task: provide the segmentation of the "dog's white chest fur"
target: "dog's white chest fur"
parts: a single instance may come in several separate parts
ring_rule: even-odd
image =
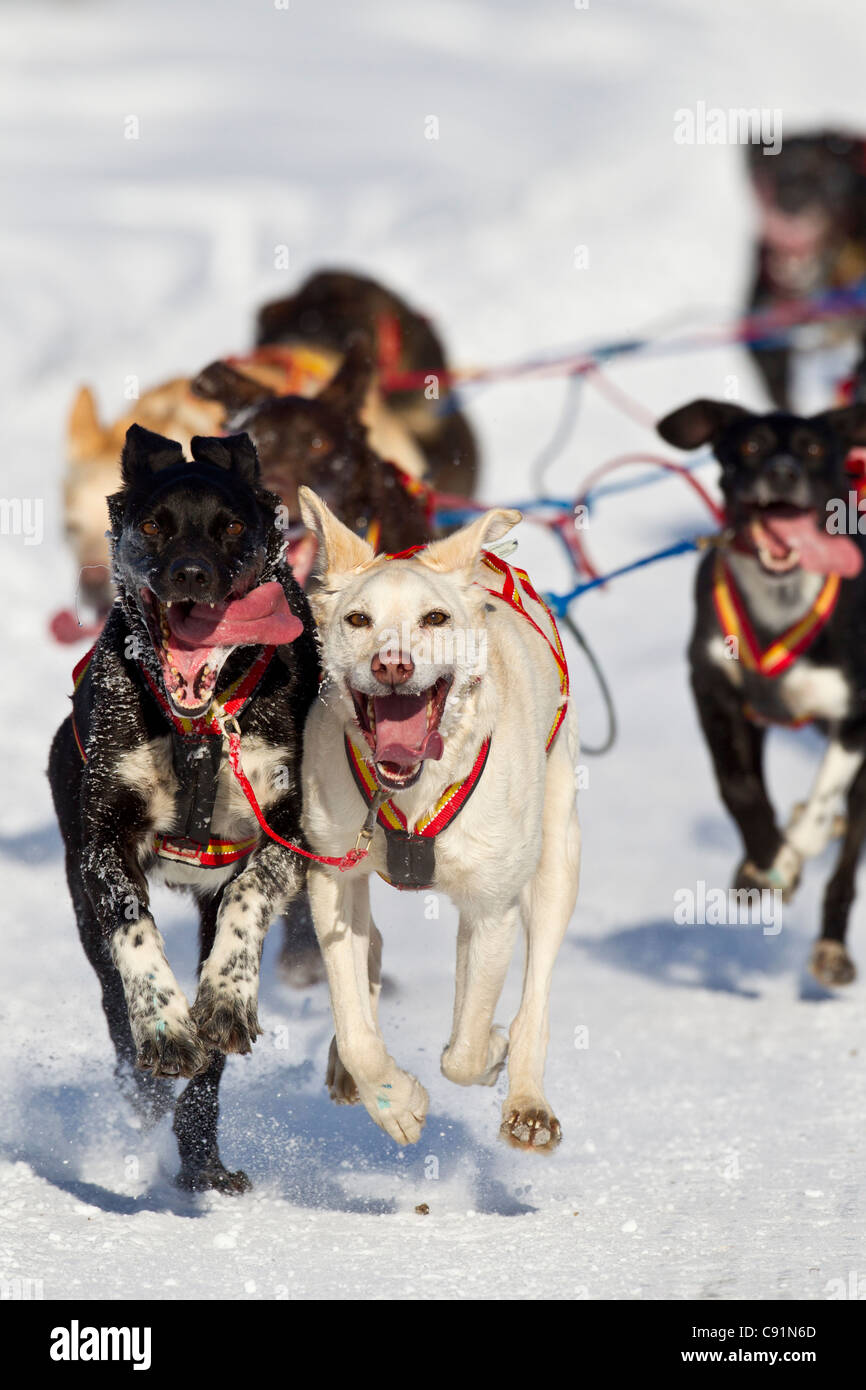
[[[801,657],[780,679],[780,692],[794,719],[815,718],[833,721],[844,718],[849,712],[851,700],[851,690],[844,676],[837,669],[816,667]]]
[[[177,779],[173,766],[171,736],[165,735],[122,756],[117,767],[117,777],[145,797],[150,828],[138,846],[139,857],[143,862],[150,855],[154,834],[171,834],[177,831],[176,817]],[[219,772],[211,822],[211,835],[217,839],[242,842],[256,833],[257,824],[242,790],[230,767],[224,750]],[[277,794],[286,789],[289,772],[288,749],[270,746],[255,737],[247,737],[242,740],[242,764],[263,811]],[[153,877],[173,885],[217,888],[237,871],[237,862],[222,868],[203,868],[157,857],[151,871]]]
[[[842,673],[834,668],[816,667],[805,658],[800,658],[777,682],[778,693],[789,712],[791,721],[806,719],[842,720],[851,711],[851,688]],[[730,650],[721,634],[715,634],[708,643],[707,654],[714,665],[723,671],[732,684],[739,689],[743,683],[743,674],[739,662],[731,656]]]

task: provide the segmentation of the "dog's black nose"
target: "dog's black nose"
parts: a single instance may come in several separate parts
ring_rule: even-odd
[[[170,566],[168,576],[170,583],[179,596],[198,598],[202,593],[214,581],[214,570],[205,560],[176,559]]]
[[[784,490],[791,487],[798,482],[802,475],[802,471],[796,461],[786,456],[780,456],[769,459],[763,470],[763,474],[767,482],[776,488]]]

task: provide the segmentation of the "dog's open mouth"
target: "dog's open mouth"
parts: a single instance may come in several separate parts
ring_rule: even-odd
[[[863,562],[859,548],[848,535],[830,534],[814,509],[802,509],[786,504],[775,504],[770,506],[751,508],[747,519],[739,532],[740,539],[756,556],[763,570],[772,575],[787,575],[799,568],[809,572],[826,574],[833,573],[850,578],[858,573]]]
[[[247,645],[283,645],[292,642],[303,630],[302,622],[290,611],[282,586],[274,580],[251,590],[243,596],[230,596],[222,603],[163,602],[149,588],[141,591],[154,649],[159,660],[166,692],[176,714],[196,718],[206,712],[212,702],[220,672],[227,659],[237,647]]]
[[[424,761],[441,759],[444,745],[439,727],[452,681],[451,677],[442,677],[426,690],[415,694],[394,692],[378,695],[370,695],[350,688],[359,727],[373,754],[377,778],[384,788],[395,791],[410,787],[420,776]]]

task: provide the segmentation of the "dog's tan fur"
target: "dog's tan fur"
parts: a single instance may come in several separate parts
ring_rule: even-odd
[[[422,636],[420,615],[434,609],[448,613],[452,629],[485,636],[486,660],[479,662],[459,656],[415,670],[422,689],[448,672],[454,677],[439,727],[445,744],[441,760],[424,762],[416,784],[392,797],[411,825],[454,782],[466,778],[485,735],[492,735],[487,766],[458,819],[437,836],[435,889],[450,895],[460,910],[453,1031],[442,1056],[442,1072],[458,1085],[493,1084],[508,1056],[509,1088],[503,1107],[502,1134],[515,1146],[549,1149],[559,1140],[559,1126],[543,1092],[543,1073],[548,1037],[548,998],[554,961],[576,901],[580,837],[575,801],[575,770],[578,754],[576,716],[570,708],[548,755],[544,746],[562,698],[549,646],[527,621],[502,602],[491,600],[479,583],[480,554],[519,521],[519,513],[496,510],[409,560],[387,561],[341,524],[309,489],[300,490],[305,522],[319,539],[319,576],[311,600],[321,637],[324,684],[306,724],[303,763],[304,825],[311,845],[319,854],[340,854],[354,844],[366,811],[341,749],[345,731],[359,735],[349,685],[361,690],[386,634],[411,629],[413,643]],[[372,1118],[401,1145],[419,1139],[428,1098],[419,1080],[399,1068],[387,1050],[377,1019],[381,938],[370,918],[368,877],[386,868],[384,833],[377,826],[367,859],[345,874],[313,864],[308,878],[313,914],[328,973],[336,1031],[327,1079],[336,1102],[362,1101]],[[494,1024],[494,1015],[521,921],[526,934],[526,963],[522,1001],[507,1038]],[[358,608],[371,616],[371,627],[352,627],[344,618]],[[548,623],[542,607],[529,604],[536,621]]]

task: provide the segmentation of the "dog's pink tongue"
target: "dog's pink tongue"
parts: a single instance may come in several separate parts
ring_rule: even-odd
[[[843,535],[832,535],[816,523],[815,514],[806,512],[786,517],[778,516],[764,521],[763,528],[772,541],[789,551],[793,548],[798,549],[801,567],[807,571],[825,574],[835,573],[845,578],[856,577],[862,566],[862,556],[858,547],[850,537]],[[776,545],[770,547],[776,555]]]
[[[425,759],[437,760],[441,758],[444,745],[439,730],[427,730],[427,695],[393,695],[373,698],[376,726],[376,742],[375,757],[377,762],[411,766]]]
[[[244,597],[212,608],[206,604],[195,604],[187,614],[174,605],[166,614],[171,636],[171,653],[175,663],[186,681],[195,678],[212,649],[248,645],[286,645],[295,640],[303,630],[303,624],[291,611],[281,585],[274,580],[252,590]]]

